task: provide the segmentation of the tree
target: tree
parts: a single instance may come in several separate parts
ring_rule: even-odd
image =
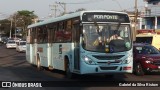
[[[25,27],[25,30],[27,26],[31,24],[32,24],[32,20],[35,18],[37,18],[37,15],[34,14],[34,11],[23,10],[21,11],[17,11],[16,17],[17,19],[17,26],[23,26]],[[23,24],[24,25],[22,25],[22,24]]]
[[[22,10],[23,11],[18,11],[14,14],[12,16],[13,21],[13,25],[15,28],[16,29],[17,28],[22,30],[21,34],[24,36],[25,34],[26,29],[28,25],[32,24],[33,21],[32,20],[38,17],[38,16],[34,14],[34,11]]]
[[[9,35],[11,22],[7,19],[3,19],[5,20],[0,20],[0,32],[2,32],[6,34],[8,37]]]

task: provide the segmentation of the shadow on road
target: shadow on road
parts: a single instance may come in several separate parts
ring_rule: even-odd
[[[27,61],[25,59],[27,58],[24,56],[13,56],[13,59],[16,60],[22,60]]]
[[[5,56],[0,56],[0,60],[1,59],[12,57],[17,55],[19,53],[12,53],[14,54],[3,55]]]

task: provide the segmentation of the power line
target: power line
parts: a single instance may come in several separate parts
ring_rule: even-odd
[[[76,3],[64,3],[67,4],[87,4],[94,3],[102,1],[105,1],[103,0],[87,0],[89,1],[85,1]]]
[[[57,10],[58,5],[52,4],[54,5],[49,5],[51,8],[52,12],[51,16],[53,16],[53,13],[54,13],[55,18],[57,14],[56,15],[58,8]],[[53,11],[54,11],[54,12],[53,12]]]
[[[135,6],[132,7],[124,9],[125,10],[134,10]],[[138,9],[144,8],[144,6],[137,6]]]
[[[65,15],[66,13],[66,4],[68,3],[60,2],[54,2],[59,5],[63,8],[64,12]]]
[[[66,14],[67,10],[67,6],[65,5],[70,4],[87,4],[94,3],[102,1],[105,1],[103,0],[98,0],[100,1],[96,0],[89,0],[85,1],[76,3],[71,2],[73,3],[58,2],[56,2],[54,3],[62,7],[64,11],[63,14]]]
[[[115,1],[117,3],[121,10],[123,10],[119,2],[120,1],[114,0],[111,1]]]

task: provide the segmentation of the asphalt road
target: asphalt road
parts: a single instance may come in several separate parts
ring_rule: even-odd
[[[159,83],[158,86],[160,83],[160,74],[156,73],[148,75],[142,76],[136,76],[133,74],[118,74],[113,77],[114,78],[108,77],[106,77],[102,75],[85,75],[81,76],[77,75],[74,79],[67,79],[65,76],[64,72],[56,70],[50,71],[46,69],[42,70],[43,71],[38,71],[35,66],[29,64],[25,59],[25,53],[19,53],[14,49],[7,49],[6,50],[5,45],[0,46],[0,81],[10,81],[14,82],[23,81],[21,82],[29,81],[33,81],[38,82],[45,81],[42,83],[42,87],[44,83],[45,84],[49,83],[53,85],[53,87],[48,87],[28,88],[14,88],[16,87],[8,88],[0,88],[0,90],[24,90],[68,90],[111,90],[126,90],[128,89],[133,90],[137,89],[148,90],[152,89],[153,90],[159,90],[160,88],[160,87],[143,87],[143,83],[141,87],[114,87],[113,85],[118,83],[120,85],[124,83],[128,83],[131,81],[139,81],[134,83],[138,84],[136,83],[141,83],[141,81],[145,81],[144,83],[152,81],[159,81],[154,83]],[[108,85],[110,81],[112,85]],[[118,82],[119,80],[120,82],[120,83]],[[131,83],[132,85],[133,83],[133,82]]]

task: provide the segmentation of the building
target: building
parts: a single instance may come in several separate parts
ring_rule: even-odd
[[[145,2],[145,6],[143,11],[141,11],[140,18],[141,16],[140,23],[140,29],[147,29],[160,30],[160,0],[144,0]]]

